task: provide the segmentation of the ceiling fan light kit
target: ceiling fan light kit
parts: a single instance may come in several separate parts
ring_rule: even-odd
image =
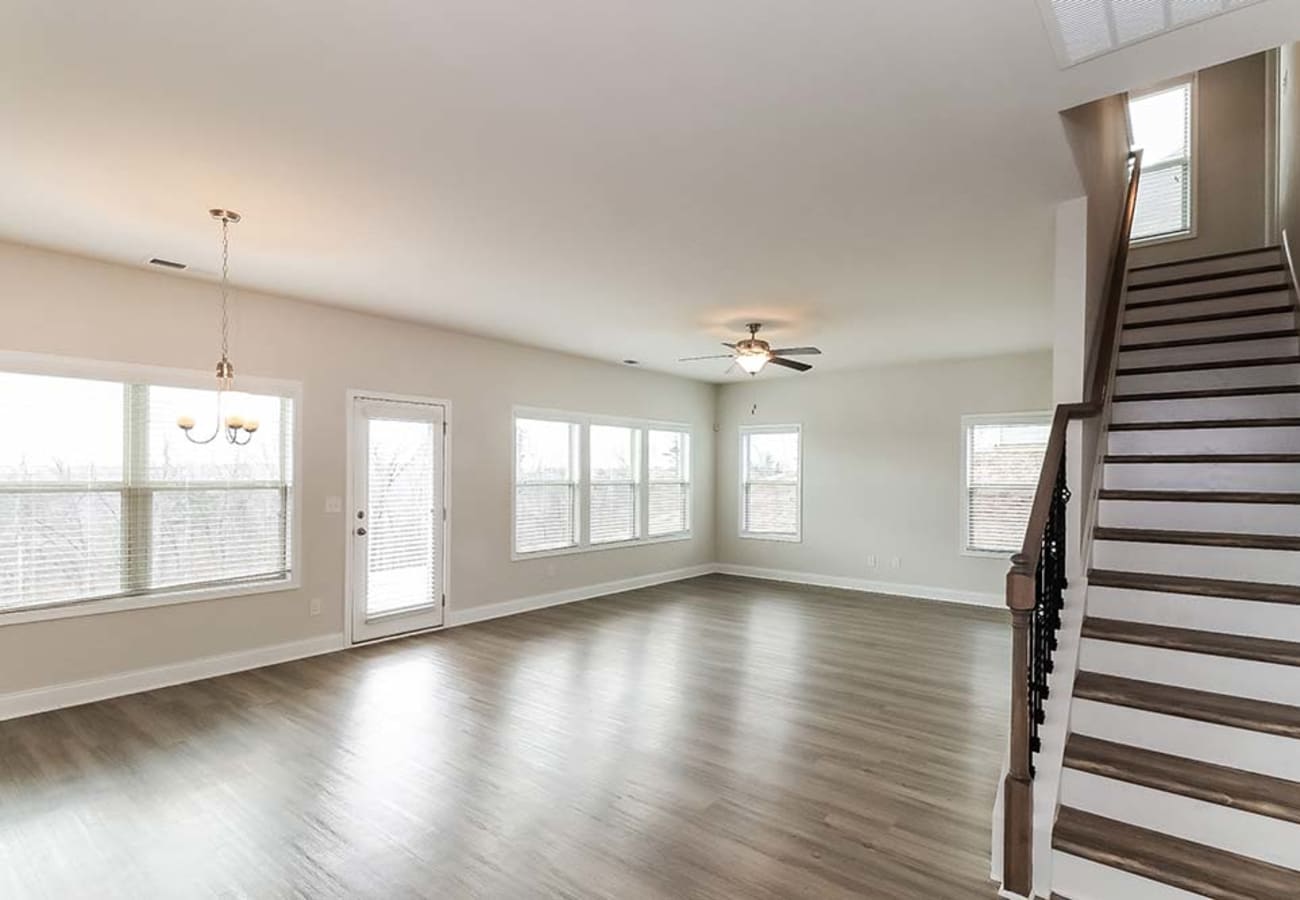
[[[805,355],[821,355],[821,350],[815,347],[772,348],[768,342],[757,337],[757,333],[761,327],[761,323],[750,323],[746,326],[750,336],[735,343],[723,343],[733,353],[681,358],[679,362],[708,359],[730,359],[745,372],[752,376],[757,375],[770,363],[801,372],[810,370],[813,366],[787,357]]]

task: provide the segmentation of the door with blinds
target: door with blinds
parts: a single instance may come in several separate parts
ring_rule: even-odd
[[[353,402],[351,459],[352,505],[350,510],[352,639],[355,643],[438,626],[443,623],[446,512],[445,481],[446,407],[438,403],[355,396]]]

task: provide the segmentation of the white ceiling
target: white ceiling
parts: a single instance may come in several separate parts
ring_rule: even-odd
[[[648,367],[719,381],[720,362],[678,364],[675,357],[707,353],[756,318],[774,342],[821,345],[820,367],[1022,350],[1050,344],[1052,206],[1080,189],[1054,110],[1149,77],[1150,81],[1300,35],[1299,2],[1270,0],[1061,72],[1034,0],[819,0],[658,0],[371,0],[366,4],[328,0],[136,0],[74,4],[11,0],[0,6],[0,237],[136,265],[154,255],[215,269],[216,233],[205,209],[220,204],[245,214],[232,236],[236,284],[611,360],[637,358]]]

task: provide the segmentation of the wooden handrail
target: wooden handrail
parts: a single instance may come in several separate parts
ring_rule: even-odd
[[[1048,442],[1020,552],[1014,555],[1006,580],[1006,602],[1012,617],[1011,711],[1008,773],[1004,781],[1003,888],[1024,897],[1032,896],[1033,840],[1033,756],[1037,717],[1044,696],[1064,586],[1064,505],[1067,494],[1064,469],[1069,424],[1072,420],[1096,416],[1103,411],[1115,353],[1141,169],[1141,150],[1131,153],[1132,166],[1110,258],[1100,321],[1091,341],[1085,396],[1081,402],[1056,405],[1049,433]],[[1044,546],[1051,541],[1053,553],[1044,560]],[[1039,632],[1046,628],[1053,633],[1045,638]]]

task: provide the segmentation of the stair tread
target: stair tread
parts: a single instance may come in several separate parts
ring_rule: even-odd
[[[1208,546],[1291,551],[1300,551],[1300,536],[1228,532],[1193,531],[1162,529],[1099,526],[1094,529],[1094,540]]]
[[[1294,308],[1289,305],[1276,305],[1278,306],[1239,309],[1154,320],[1146,320],[1123,324],[1123,330],[1130,331],[1166,326],[1195,324],[1294,313]]]
[[[1116,376],[1125,376],[1149,374],[1159,374],[1240,368],[1293,365],[1300,364],[1300,355],[1285,355],[1240,359],[1191,362],[1120,368],[1116,372]]]
[[[1253,396],[1267,396],[1293,394],[1300,394],[1300,384],[1267,385],[1232,387],[1118,394],[1113,395],[1112,402],[1140,402],[1156,400],[1200,399]]]
[[[1300,417],[1292,418],[1252,418],[1147,421],[1116,423],[1112,422],[1108,427],[1108,431],[1148,431],[1171,430],[1193,430],[1239,428],[1267,428],[1300,427]]]
[[[1275,243],[1261,247],[1222,252],[1170,261],[1131,267],[1127,271],[1133,273],[1168,267],[1221,260],[1241,256],[1280,251],[1281,247]]]
[[[1101,618],[1089,617],[1084,620],[1082,636],[1086,638],[1284,665],[1300,666],[1300,643],[1280,640],[1210,632],[1193,629]],[[1300,822],[1300,785],[1298,783],[1296,799],[1296,821]]]
[[[1227,464],[1236,463],[1300,463],[1300,453],[1252,453],[1246,454],[1201,453],[1197,454],[1109,454],[1103,459],[1107,463],[1119,464],[1172,463],[1176,464],[1185,463]]]
[[[1191,502],[1222,503],[1267,504],[1291,504],[1300,505],[1300,493],[1284,492],[1218,491],[1143,490],[1125,489],[1103,489],[1099,493],[1099,500],[1154,502]]]
[[[1279,263],[1271,263],[1218,272],[1190,275],[1128,286],[1129,291],[1145,290],[1164,287],[1168,287],[1203,281],[1217,280],[1286,271],[1285,265]]]
[[[1059,810],[1053,834],[1054,849],[1217,900],[1291,900],[1300,895],[1300,871],[1290,869],[1064,806]]]
[[[1253,601],[1300,605],[1300,586],[1199,577],[1096,569],[1091,569],[1088,576],[1089,584],[1093,586]]]
[[[1088,671],[1080,671],[1075,679],[1074,698],[1116,705],[1291,738],[1300,738],[1300,707],[1109,675]]]
[[[1140,343],[1122,344],[1119,349],[1121,353],[1146,350],[1169,349],[1184,347],[1214,345],[1229,343],[1247,342],[1298,337],[1294,329],[1251,332],[1246,332],[1223,335],[1214,335],[1185,338],[1169,339]]]
[[[1289,285],[1285,282],[1276,284],[1254,286],[1195,293],[1166,298],[1125,302],[1125,311],[1157,308],[1204,301],[1231,299],[1271,293],[1278,293],[1289,290]]]

